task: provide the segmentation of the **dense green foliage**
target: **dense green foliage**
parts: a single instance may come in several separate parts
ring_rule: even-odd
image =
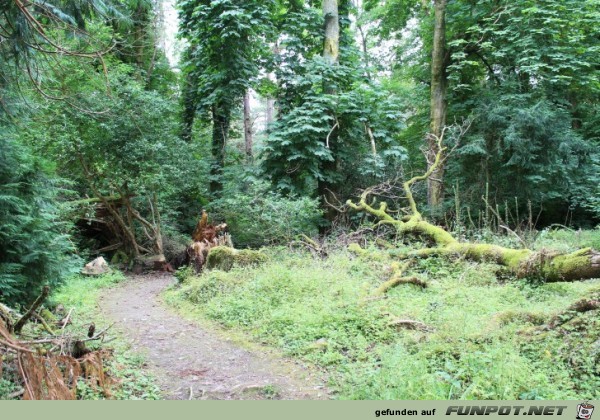
[[[289,108],[274,125],[265,147],[263,168],[279,190],[314,196],[318,181],[324,181],[336,187],[336,191],[346,197],[359,187],[365,187],[396,175],[400,164],[406,157],[406,151],[399,143],[396,135],[403,127],[404,116],[400,110],[399,99],[387,95],[376,87],[360,81],[360,76],[356,69],[342,65],[333,68],[326,64],[319,56],[305,65],[295,68],[300,73],[293,75],[293,81],[282,81],[284,87],[295,92],[292,97],[290,91],[282,94],[290,102],[284,108]],[[326,93],[325,86],[333,87],[334,93]],[[374,143],[371,147],[368,129],[372,134]],[[336,162],[333,166],[325,163]]]
[[[264,52],[264,38],[270,29],[269,13],[272,3],[264,0],[239,2],[225,0],[217,2],[209,1],[183,1],[179,2],[181,25],[179,34],[190,42],[186,56],[185,69],[189,79],[184,100],[185,112],[189,119],[186,124],[193,122],[195,112],[199,112],[206,117],[209,112],[213,127],[211,149],[212,154],[210,187],[212,193],[219,193],[222,188],[222,174],[225,157],[225,150],[234,110],[238,107],[240,100],[258,75],[260,59]],[[189,128],[184,128],[183,137],[188,140],[192,137]]]
[[[61,220],[61,213],[56,202],[57,197],[61,190],[61,181],[56,177],[48,163],[41,159],[33,156],[29,150],[14,140],[15,134],[6,131],[4,140],[0,143],[0,229],[0,299],[11,304],[30,304],[39,294],[44,285],[57,286],[77,261],[73,254],[75,250],[68,236],[71,226]]]
[[[217,217],[226,221],[236,247],[258,247],[268,244],[285,244],[291,242],[298,234],[315,235],[320,221],[320,211],[318,201],[305,197],[286,197],[276,192],[271,191],[267,183],[250,178],[245,185],[225,183],[224,197],[210,203],[209,210]]]
[[[600,195],[600,0],[375,0],[334,2],[338,17],[314,0],[178,0],[180,57],[169,47],[163,4],[154,0],[0,0],[0,302],[20,310],[27,308],[46,284],[52,287],[51,303],[64,302],[90,315],[99,290],[121,279],[109,276],[90,281],[68,276],[97,254],[139,272],[149,256],[181,262],[202,208],[208,211],[211,224],[225,222],[237,248],[266,248],[260,251],[230,250],[230,255],[260,256],[247,267],[225,264],[229,272],[207,269],[200,277],[180,270],[181,289],[171,292],[171,301],[185,308],[195,307],[202,315],[327,369],[341,399],[437,399],[598,398],[598,312],[562,314],[572,302],[599,294],[598,281],[545,284],[543,278],[517,280],[493,264],[431,258],[415,262],[411,272],[429,283],[427,290],[404,284],[390,291],[387,299],[365,299],[386,279],[400,251],[429,245],[393,236],[381,225],[373,228],[371,216],[351,211],[344,203],[369,186],[375,202],[386,199],[390,215],[402,219],[408,192],[398,186],[432,164],[431,141],[442,124],[432,114],[445,115],[443,168],[434,174],[443,185],[442,204],[422,211],[461,241],[486,242],[538,251],[526,265],[554,254],[585,247],[599,249]],[[124,356],[120,345],[109,369],[126,382],[117,398],[158,398],[150,377],[137,372],[143,360]],[[373,245],[359,258],[332,242],[368,244],[372,233],[395,242],[386,252]],[[418,320],[428,327],[409,331],[389,325],[392,319]],[[413,188],[415,201],[425,203],[433,188],[424,181]],[[0,396],[12,394],[16,387],[1,377]],[[99,398],[94,388],[81,387],[80,398]],[[562,325],[548,326],[557,314],[567,318]],[[443,7],[444,26],[435,21]]]
[[[448,82],[448,124],[468,118],[474,121],[459,147],[447,163],[449,174],[445,181],[448,212],[455,207],[453,189],[458,185],[461,205],[471,207],[473,214],[485,209],[480,197],[490,190],[492,205],[505,209],[506,203],[518,202],[521,216],[525,214],[527,202],[531,201],[535,213],[541,212],[540,221],[546,224],[570,219],[570,211],[579,224],[589,223],[590,196],[597,197],[594,180],[598,177],[594,163],[598,158],[597,105],[600,92],[597,52],[600,44],[594,34],[598,13],[598,1],[528,1],[474,2],[458,0],[448,2],[446,22],[447,55],[445,65]],[[378,39],[396,39],[396,52],[401,59],[394,67],[392,78],[398,82],[412,81],[413,91],[422,100],[411,102],[414,114],[405,133],[406,139],[411,145],[419,145],[429,111],[426,100],[426,85],[432,30],[431,13],[416,2],[393,1],[382,7],[375,2],[367,3],[371,16],[382,24],[372,35]]]

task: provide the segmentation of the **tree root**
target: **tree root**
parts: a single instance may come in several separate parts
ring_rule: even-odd
[[[45,331],[52,335],[56,335],[55,334],[54,330],[50,327],[44,318],[40,315],[36,313],[34,313],[33,316],[38,322],[40,322],[43,327]]]
[[[374,291],[373,295],[382,295],[391,289],[399,285],[404,284],[412,284],[422,288],[423,289],[427,288],[427,283],[413,276],[414,277],[394,277],[381,285],[379,288]]]

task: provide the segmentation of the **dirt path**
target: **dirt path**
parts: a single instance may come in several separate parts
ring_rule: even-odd
[[[116,322],[115,326],[128,338],[132,340],[132,350],[146,355],[151,369],[156,375],[166,399],[188,399],[192,390],[193,399],[327,399],[322,379],[300,364],[270,355],[266,352],[249,350],[237,346],[218,332],[184,319],[162,303],[159,296],[160,292],[172,282],[173,278],[165,273],[133,276],[126,282],[113,289],[108,289],[99,303],[106,316]]]

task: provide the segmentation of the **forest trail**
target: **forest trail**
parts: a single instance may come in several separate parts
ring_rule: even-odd
[[[160,273],[130,276],[127,281],[105,292],[99,303],[106,317],[113,320],[124,337],[132,341],[132,350],[145,355],[166,399],[189,399],[191,389],[193,399],[327,399],[327,393],[322,380],[316,373],[298,363],[256,350],[248,350],[235,344],[221,333],[204,326],[182,318],[161,301],[160,292],[174,281],[171,275]]]

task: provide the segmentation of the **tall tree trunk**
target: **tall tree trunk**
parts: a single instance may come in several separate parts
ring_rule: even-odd
[[[339,63],[339,38],[340,34],[338,4],[337,0],[323,0],[323,14],[325,22],[325,33],[323,57],[331,66]]]
[[[362,0],[357,0],[354,6],[358,9],[358,14],[356,20],[356,27],[360,35],[361,40],[361,44],[363,56],[363,64],[365,68],[365,74],[368,80],[372,79],[370,72],[370,62],[368,50],[367,39],[367,34],[360,21],[362,21],[362,17],[365,13],[365,9]]]
[[[211,167],[210,191],[213,195],[218,196],[222,189],[222,175],[224,166],[225,152],[225,146],[227,142],[229,131],[231,111],[227,105],[218,104],[212,106],[212,117],[213,125],[211,150],[213,161]]]
[[[248,90],[244,96],[243,106],[244,118],[244,129],[245,149],[246,159],[249,164],[253,161],[253,138],[252,125],[251,114],[250,97],[250,93]]]
[[[323,58],[329,65],[334,66],[339,63],[339,40],[340,34],[338,0],[323,0],[323,12],[325,27]],[[326,204],[328,203],[335,203],[335,186],[330,182],[326,180],[319,180],[318,185],[318,193],[321,198],[323,207],[325,211],[324,215],[326,219],[332,221],[337,214],[336,210]],[[334,161],[327,161],[322,164],[322,172],[326,176],[337,171],[339,164],[336,154],[336,130],[332,129],[329,137],[328,146],[332,151],[334,157]],[[326,93],[331,94],[336,92],[331,86],[325,85],[324,89]]]
[[[138,66],[142,68],[144,63],[145,47],[147,42],[149,42],[148,30],[149,22],[149,14],[142,2],[139,2],[138,6],[134,14],[134,38],[135,61]]]
[[[438,150],[438,144],[437,139],[441,137],[446,121],[447,103],[446,98],[447,84],[446,65],[445,61],[446,51],[445,28],[445,16],[447,0],[435,0],[435,22],[432,55],[431,72],[431,91],[430,132],[427,139],[428,145],[427,157],[429,169],[433,163]],[[443,198],[444,165],[443,164],[436,168],[428,179],[428,204],[433,215],[438,214]]]

